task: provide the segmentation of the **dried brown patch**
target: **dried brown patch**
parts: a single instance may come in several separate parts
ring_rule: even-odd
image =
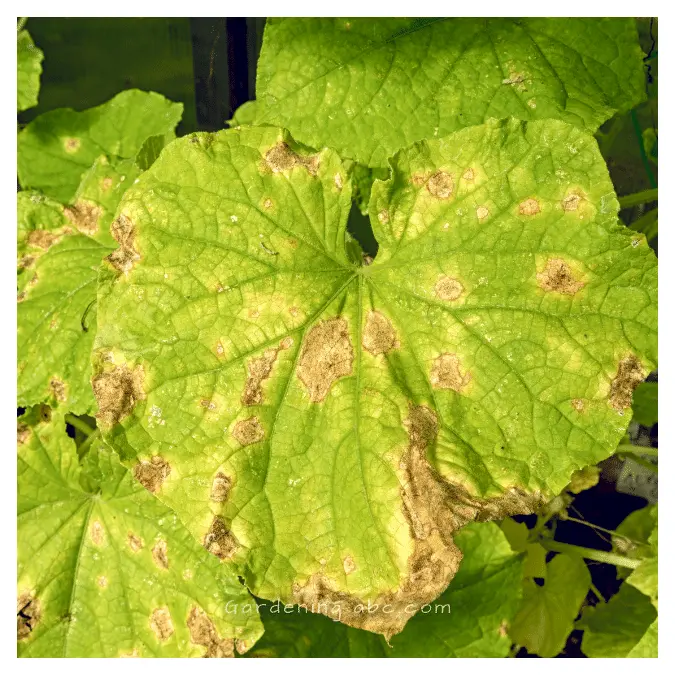
[[[24,301],[26,297],[26,291],[23,291],[18,294],[17,295],[17,303],[20,303]]]
[[[249,360],[247,367],[248,375],[244,390],[241,397],[241,403],[245,406],[257,405],[263,402],[263,396],[262,383],[269,378],[278,354],[278,349],[274,348],[266,349],[262,356]]]
[[[266,164],[274,173],[278,173],[290,170],[297,166],[303,167],[312,175],[316,176],[319,166],[319,155],[302,156],[292,150],[286,142],[279,142],[265,153],[265,160]]]
[[[343,560],[343,568],[346,575],[350,574],[356,570],[356,564],[351,556],[346,556]]]
[[[138,365],[132,370],[125,365],[120,365],[109,371],[105,371],[92,378],[92,385],[98,406],[97,418],[103,426],[111,427],[130,415],[138,401],[145,399],[145,393],[143,389],[144,373],[142,366]]]
[[[187,619],[187,626],[190,632],[190,638],[192,643],[206,648],[205,658],[225,658],[234,657],[234,639],[222,639],[219,635],[213,622],[207,614],[198,607],[194,606],[191,609]]]
[[[210,552],[222,560],[226,560],[231,559],[238,547],[238,543],[236,539],[225,522],[220,516],[215,516],[213,520],[210,528],[204,539],[204,547]]]
[[[468,372],[462,373],[460,367],[460,362],[456,354],[445,353],[436,358],[433,363],[430,375],[430,380],[433,387],[439,389],[451,389],[459,393],[470,381],[472,375]]]
[[[434,287],[434,294],[440,299],[446,301],[452,301],[456,300],[461,296],[464,289],[463,285],[456,279],[444,275],[439,278]]]
[[[399,346],[397,339],[396,333],[389,319],[379,312],[375,311],[370,311],[367,316],[362,338],[362,345],[365,350],[375,356],[389,351]]]
[[[228,499],[233,483],[232,479],[223,473],[219,471],[214,478],[212,485],[210,497],[211,500],[220,503],[224,502]]]
[[[389,223],[389,214],[388,210],[384,209],[378,213],[378,219],[380,223],[385,224]]]
[[[29,246],[40,248],[47,251],[51,246],[59,240],[59,235],[53,233],[45,230],[36,229],[29,232],[27,238],[27,242]]]
[[[78,200],[75,204],[64,208],[64,214],[77,230],[88,235],[93,235],[97,233],[99,229],[99,220],[104,211],[101,207],[93,202],[86,200]]]
[[[152,549],[152,554],[153,560],[157,567],[164,569],[168,569],[169,566],[167,542],[163,540],[159,540]]]
[[[133,468],[134,477],[150,492],[155,493],[159,491],[163,483],[171,472],[171,468],[168,462],[160,456],[154,455],[149,461],[143,460],[136,464]]]
[[[475,178],[475,173],[473,169],[474,168],[467,168],[463,174],[462,176],[464,180],[469,181],[473,181]]]
[[[633,392],[644,379],[647,373],[646,373],[637,357],[631,354],[622,359],[619,363],[617,373],[611,384],[609,401],[612,407],[618,410],[623,410],[631,407]]]
[[[335,185],[338,190],[342,190],[343,186],[343,181],[342,176],[340,173],[336,173],[334,177],[334,181]]]
[[[32,434],[32,430],[28,426],[23,423],[17,422],[17,444],[22,445],[29,441]]]
[[[573,407],[576,411],[581,412],[584,410],[585,406],[584,401],[581,399],[573,399],[571,403]]]
[[[122,214],[111,224],[110,230],[113,237],[119,243],[119,247],[108,256],[106,258],[113,267],[123,274],[128,274],[136,263],[141,257],[134,245],[136,232],[133,222],[126,215]]]
[[[210,399],[202,399],[198,402],[200,406],[209,410],[215,410],[216,408],[216,404]]]
[[[436,198],[444,200],[450,198],[454,191],[454,180],[452,175],[439,170],[428,179],[426,186],[429,193]]]
[[[310,330],[304,341],[297,371],[298,377],[307,388],[311,401],[319,402],[325,399],[335,381],[344,376],[351,374],[354,352],[349,334],[347,320],[337,317],[332,319],[321,321]]]
[[[33,593],[27,592],[23,592],[17,598],[17,640],[24,640],[28,638],[34,630],[40,621],[42,615],[40,603]]]
[[[476,214],[478,219],[481,220],[485,220],[489,215],[489,210],[484,206],[479,206],[476,210]]]
[[[235,644],[236,652],[241,655],[244,654],[250,650],[254,643],[252,640],[236,639]]]
[[[243,446],[247,446],[262,441],[265,436],[265,432],[258,418],[254,416],[243,420],[238,421],[234,426],[232,430],[232,436]]]
[[[31,255],[22,256],[18,262],[18,267],[21,269],[25,269],[29,268],[33,265],[35,261],[35,257]]]
[[[522,215],[530,216],[538,214],[541,210],[539,202],[533,198],[529,198],[519,204],[519,213]]]
[[[144,545],[142,539],[138,536],[131,532],[128,532],[127,543],[132,552],[136,553],[142,549]]]
[[[52,393],[56,400],[62,402],[66,400],[66,387],[65,383],[57,378],[52,378],[50,382],[50,389]]]
[[[579,290],[585,286],[585,282],[577,281],[574,277],[571,268],[563,259],[549,259],[544,270],[536,275],[538,286],[546,291],[570,295],[576,294]]]
[[[510,85],[519,90],[520,91],[526,91],[527,89],[526,85],[527,77],[525,73],[519,72],[512,70],[509,75],[509,77],[502,80],[502,85]]]
[[[105,538],[104,529],[100,521],[96,520],[92,523],[90,530],[90,536],[92,541],[95,546],[99,547],[103,545]]]
[[[72,154],[78,151],[81,145],[81,142],[79,138],[72,137],[68,137],[63,139],[63,144],[64,148],[67,153]]]
[[[573,193],[563,198],[561,204],[565,212],[569,212],[576,211],[578,208],[582,198],[579,194]]]
[[[168,608],[162,607],[154,610],[150,617],[150,627],[159,641],[163,642],[169,639],[174,634],[174,629],[170,613]]]

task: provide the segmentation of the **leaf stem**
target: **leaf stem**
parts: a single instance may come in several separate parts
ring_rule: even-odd
[[[86,440],[82,443],[78,449],[78,454],[81,458],[85,455],[93,441],[100,437],[100,430],[96,429],[92,434],[88,436]]]
[[[74,415],[68,412],[65,416],[65,421],[84,434],[88,437],[92,435],[96,430],[84,421]]]
[[[539,543],[547,550],[562,553],[567,553],[580,556],[587,559],[612,565],[634,569],[638,567],[641,562],[641,559],[635,559],[613,553],[574,545],[549,539],[540,539]]]
[[[630,194],[619,197],[619,203],[621,208],[625,208],[653,202],[658,200],[658,188],[653,188]]]

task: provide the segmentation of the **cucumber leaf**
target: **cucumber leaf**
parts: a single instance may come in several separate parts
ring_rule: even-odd
[[[40,76],[42,72],[42,63],[44,56],[42,51],[36,47],[28,31],[24,29],[17,32],[17,111],[21,112],[37,105],[40,85]]]

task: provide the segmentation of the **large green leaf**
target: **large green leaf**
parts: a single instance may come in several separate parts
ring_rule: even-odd
[[[630,109],[644,98],[644,79],[641,52],[633,19],[612,18],[438,19],[317,19],[268,19],[258,68],[256,122],[286,126],[297,140],[318,148],[328,145],[348,157],[370,166],[386,166],[387,158],[401,147],[424,138],[441,137],[459,128],[479,124],[490,118],[517,117],[524,120],[558,118],[593,131],[618,111]]]
[[[391,636],[411,617],[404,608],[430,602],[444,590],[461,561],[451,535],[467,521],[526,511],[561,491],[575,469],[598,462],[613,452],[627,426],[632,391],[656,361],[656,260],[644,241],[617,224],[617,203],[594,139],[564,122],[509,122],[470,128],[443,139],[414,146],[394,159],[391,180],[374,183],[370,212],[380,249],[373,265],[354,266],[345,254],[345,225],[352,200],[344,166],[332,150],[308,156],[279,130],[259,126],[177,139],[125,195],[112,229],[121,245],[102,267],[99,290],[99,330],[93,356],[99,423],[126,462],[144,472],[158,456],[172,471],[150,485],[210,549],[237,562],[252,591],[264,598],[300,603],[320,599],[340,609],[343,622]],[[379,599],[395,606],[391,613],[357,614],[356,605]]]
[[[22,111],[37,105],[40,85],[40,76],[42,72],[42,61],[44,57],[43,52],[36,47],[28,31],[24,29],[17,32],[17,111]]]
[[[173,103],[156,93],[128,89],[102,105],[80,112],[69,109],[59,109],[41,115],[33,121],[18,135],[18,174],[21,187],[39,189],[48,196],[68,204],[73,198],[84,174],[101,155],[118,157],[122,159],[134,158],[148,138],[158,135],[171,136],[182,115],[183,104]]]
[[[171,511],[144,489],[100,441],[96,441],[80,467],[74,443],[66,436],[63,415],[54,412],[49,422],[44,420],[18,426],[18,543],[17,642],[19,656],[48,657],[185,656],[233,656],[234,647],[243,652],[260,636],[262,629],[253,601],[230,568],[200,547]],[[228,612],[226,608],[237,605],[239,612]]]

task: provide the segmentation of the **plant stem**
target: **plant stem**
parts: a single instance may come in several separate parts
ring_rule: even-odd
[[[616,453],[626,454],[627,453],[642,455],[658,456],[658,448],[655,448],[647,446],[643,446],[626,443],[622,443],[617,446]]]
[[[652,188],[620,197],[619,198],[619,203],[621,208],[626,208],[642,204],[646,204],[658,200],[658,188]]]
[[[96,429],[93,433],[90,434],[86,440],[82,443],[78,449],[78,454],[81,458],[85,455],[93,441],[99,437],[100,437],[100,430]]]
[[[631,460],[640,466],[644,467],[653,472],[658,474],[658,466],[647,460],[631,452],[620,452],[616,454],[621,458]]]
[[[595,561],[633,569],[637,568],[642,561],[639,559],[635,559],[609,552],[597,550],[556,541],[549,539],[541,539],[539,542],[545,549],[561,553],[569,553],[573,555],[578,555],[584,558]]]
[[[581,524],[610,535],[615,535],[622,536],[625,540],[628,537],[621,535],[615,531],[607,529],[592,523],[568,515],[562,519],[580,524]],[[636,543],[643,543],[641,542],[633,542]]]
[[[84,434],[88,437],[92,435],[96,430],[90,426],[85,422],[71,413],[67,413],[65,416],[65,421]]]

